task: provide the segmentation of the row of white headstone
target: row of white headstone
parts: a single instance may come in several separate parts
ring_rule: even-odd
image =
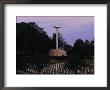
[[[19,73],[25,73],[40,74],[93,74],[94,72],[94,67],[93,66],[89,67],[82,67],[84,66],[81,67],[69,69],[67,66],[66,67],[64,63],[57,63],[55,64],[49,64],[45,65],[45,67],[39,71],[36,65],[32,66],[34,65],[30,66],[32,65],[28,65],[28,67],[23,67],[26,69],[24,71],[19,69],[19,70],[16,71]]]

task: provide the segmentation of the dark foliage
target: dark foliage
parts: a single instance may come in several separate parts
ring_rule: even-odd
[[[48,59],[47,61],[48,56],[48,52],[51,48],[51,40],[48,36],[44,30],[43,32],[43,28],[41,28],[36,24],[32,22],[28,23],[23,22],[21,23],[17,23],[16,26],[16,33],[17,31],[16,39],[17,43],[16,41],[17,57],[17,64],[24,64],[28,62],[29,63],[37,63],[35,64],[43,63],[47,63]]]
[[[84,66],[88,66],[94,63],[93,59],[94,61],[94,41],[89,42],[88,40],[85,40],[85,43],[83,40],[79,39],[78,38],[75,42],[73,48],[72,46],[72,50],[70,50],[68,55],[69,59],[69,63],[74,66],[74,65],[78,66],[76,65]]]
[[[64,39],[63,38],[62,34],[58,33],[58,47],[60,48],[64,48],[65,45],[67,45]],[[51,42],[52,42],[52,48],[55,49],[56,47],[56,34],[54,32],[53,35]]]

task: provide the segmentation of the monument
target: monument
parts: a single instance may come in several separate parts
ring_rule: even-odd
[[[55,49],[51,49],[49,52],[50,60],[48,64],[45,66],[47,67],[45,67],[41,70],[41,74],[65,74],[70,73],[70,71],[67,67],[66,65],[67,63],[67,57],[66,59],[67,55],[67,54],[65,50],[61,49],[60,48],[58,44],[59,44],[58,39],[59,36],[58,35],[60,27],[58,26],[54,26],[56,33],[56,48]]]
[[[50,58],[51,57],[54,57],[67,56],[67,54],[65,50],[59,48],[58,45],[58,35],[60,27],[58,26],[54,26],[54,27],[56,31],[56,49],[51,49],[49,53]]]

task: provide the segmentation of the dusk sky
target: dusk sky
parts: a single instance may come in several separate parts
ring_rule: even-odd
[[[52,36],[55,31],[55,30],[54,26],[57,25],[61,27],[59,31],[60,31],[60,32],[63,36],[63,37],[67,43],[73,46],[73,45],[75,41],[76,40],[80,38],[81,39],[86,40],[86,39],[90,41],[94,39],[94,17],[92,16],[47,16],[49,17],[45,16],[47,17],[43,16],[17,16],[17,23],[24,22],[34,22],[40,27],[44,28],[44,31],[46,31],[48,35],[52,37]]]

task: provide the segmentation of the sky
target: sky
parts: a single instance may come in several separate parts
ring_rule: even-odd
[[[63,36],[64,39],[68,44],[73,46],[75,41],[75,40],[80,39],[85,40],[83,41],[88,40],[90,41],[94,39],[94,16],[17,16],[16,22],[18,23],[23,22],[35,22],[39,27],[44,28],[44,31],[46,31],[48,36],[52,37],[53,33],[55,33],[55,29],[54,26],[60,26],[61,28],[60,27],[59,31]]]

